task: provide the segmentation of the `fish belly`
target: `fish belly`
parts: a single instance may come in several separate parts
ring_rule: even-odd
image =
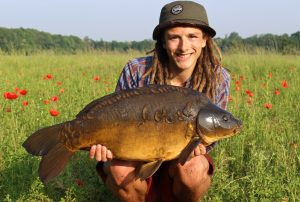
[[[175,124],[165,123],[160,123],[148,121],[139,123],[133,122],[122,122],[107,124],[103,127],[102,127],[93,134],[93,139],[92,144],[103,144],[111,150],[115,158],[126,160],[143,161],[152,161],[158,159],[170,160],[176,158],[187,145],[190,141],[193,134],[190,131],[187,123],[183,122],[179,122]]]

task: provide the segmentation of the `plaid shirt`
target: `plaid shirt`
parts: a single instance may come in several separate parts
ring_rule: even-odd
[[[150,84],[150,76],[143,77],[144,73],[151,67],[153,57],[151,56],[147,56],[145,57],[137,58],[129,61],[125,66],[121,74],[117,83],[116,90],[116,91],[134,88],[145,86],[149,84]],[[228,101],[230,81],[230,76],[228,72],[227,72],[225,68],[221,68],[223,78],[220,82],[218,87],[217,88],[216,101],[216,105],[224,109],[226,109]],[[217,142],[214,143],[206,147],[208,153],[214,146],[215,146]],[[186,87],[191,87],[190,80],[186,83]]]

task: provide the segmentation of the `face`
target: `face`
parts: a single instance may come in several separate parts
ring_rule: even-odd
[[[165,30],[163,37],[164,37],[164,42],[163,46],[166,51],[169,58],[169,67],[171,71],[188,71],[192,74],[198,59],[203,49],[206,45],[206,38],[200,28],[192,27],[174,27]]]

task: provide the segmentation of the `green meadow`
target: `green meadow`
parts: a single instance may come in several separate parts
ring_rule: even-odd
[[[37,172],[40,158],[29,155],[21,145],[28,136],[38,129],[74,118],[79,111],[92,100],[113,92],[121,70],[127,61],[132,58],[145,55],[137,52],[127,53],[105,53],[97,52],[88,54],[66,55],[42,54],[30,56],[12,55],[14,56],[0,55],[0,200],[2,201],[116,201],[102,183],[95,171],[96,160],[89,160],[87,151],[82,151],[75,154],[62,174],[44,186],[40,181]],[[212,186],[204,201],[300,201],[300,95],[299,91],[300,83],[300,56],[263,53],[254,55],[246,54],[236,54],[224,55],[223,66],[229,69],[231,73],[230,101],[227,109],[237,117],[243,120],[244,126],[241,132],[236,136],[219,142],[218,146],[210,153],[214,158],[216,169],[213,179]]]

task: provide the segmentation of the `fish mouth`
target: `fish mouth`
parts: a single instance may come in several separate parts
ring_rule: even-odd
[[[241,131],[242,127],[242,123],[238,123],[240,124],[233,130],[233,134],[239,133]]]

